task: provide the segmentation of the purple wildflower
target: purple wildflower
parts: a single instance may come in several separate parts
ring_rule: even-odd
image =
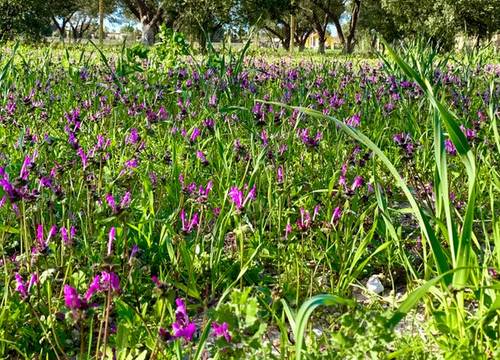
[[[266,146],[268,145],[269,141],[268,134],[267,136],[267,132],[264,128],[261,132],[260,137],[261,140],[263,145]]]
[[[348,126],[355,127],[359,127],[361,122],[361,117],[359,113],[357,113],[353,115],[345,120],[345,122]]]
[[[84,150],[80,147],[79,149],[78,147],[77,154],[80,156],[82,164],[83,169],[85,170],[88,164],[88,160],[87,155]]]
[[[99,292],[100,286],[100,277],[101,276],[97,275],[93,278],[93,280],[89,286],[85,295],[85,301],[88,302],[89,302],[93,295]]]
[[[286,226],[285,227],[285,239],[287,239],[289,235],[290,235],[292,231],[292,227],[290,223],[288,222]]]
[[[359,188],[363,186],[364,182],[364,181],[363,177],[360,176],[356,176],[352,184],[351,189],[353,191],[354,191]]]
[[[203,165],[207,165],[208,163],[208,161],[205,155],[202,151],[198,150],[197,152],[196,150],[196,155],[199,160],[200,160]]]
[[[65,304],[69,309],[73,310],[81,308],[83,303],[76,289],[66,284],[65,286],[64,284],[64,292]]]
[[[32,165],[32,157],[31,157],[28,155],[27,155],[24,160],[23,164],[20,171],[20,175],[19,176],[22,180],[27,181],[29,176],[29,171]]]
[[[221,324],[216,323],[218,322],[213,322],[212,325],[213,335],[218,338],[223,337],[225,338],[227,342],[231,342],[231,336],[229,333],[228,329],[228,325],[225,321]]]
[[[450,156],[455,156],[457,153],[456,147],[450,139],[446,139],[444,142],[445,148],[448,154],[452,155]]]
[[[138,164],[138,161],[135,158],[125,161],[124,166],[127,169],[132,169],[137,168]]]
[[[135,144],[139,141],[140,137],[137,128],[131,128],[130,131],[129,135],[127,136],[125,140],[126,144]]]
[[[118,212],[118,208],[116,204],[114,196],[110,193],[109,192],[106,196],[106,201],[109,207],[112,209],[113,213],[117,213]]]
[[[318,146],[320,141],[322,138],[322,133],[318,130],[315,136],[315,137],[310,136],[309,133],[309,129],[305,128],[307,129],[300,129],[298,130],[299,136],[303,143],[307,146],[311,148],[314,148]]]
[[[182,299],[178,298],[176,301],[177,308],[175,313],[176,321],[172,325],[172,333],[174,337],[179,338],[183,338],[187,341],[191,341],[193,336],[196,331],[196,325],[192,322],[190,322],[187,313],[186,305]]]
[[[297,221],[297,225],[300,231],[305,231],[311,226],[312,222],[311,217],[309,211],[304,209],[305,208],[301,208],[300,211],[300,217]]]
[[[228,195],[230,196],[231,200],[237,209],[238,210],[240,210],[244,208],[244,206],[249,202],[247,201],[254,200],[256,197],[256,186],[254,185],[250,190],[245,197],[242,189],[241,191],[238,187],[234,186],[229,190]],[[244,189],[248,188],[248,185],[245,185]]]
[[[333,212],[332,216],[331,221],[332,224],[337,223],[340,219],[342,215],[342,211],[340,207],[336,207]]]
[[[131,201],[131,194],[128,190],[122,197],[119,205],[120,209],[122,209],[126,208],[130,205]]]
[[[199,226],[199,217],[198,213],[195,212],[191,219],[186,219],[185,209],[181,209],[180,218],[181,218],[182,226],[182,231],[189,234],[190,233]]]
[[[201,134],[201,132],[199,128],[197,127],[195,127],[192,132],[190,136],[189,141],[192,143],[194,143]]]
[[[277,180],[278,184],[282,184],[284,181],[284,173],[283,166],[280,165],[277,170]]]
[[[23,299],[27,298],[28,294],[25,284],[23,279],[19,273],[15,273],[16,291],[20,294]]]
[[[68,231],[65,226],[60,228],[61,237],[63,241],[63,243],[67,246],[71,246],[73,241],[73,239],[76,235],[76,228],[75,226],[71,226],[69,232]]]

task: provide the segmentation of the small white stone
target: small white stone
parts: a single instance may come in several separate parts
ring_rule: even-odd
[[[384,287],[380,281],[377,275],[372,275],[368,280],[366,284],[367,289],[371,292],[378,294],[382,293],[384,291]]]
[[[317,328],[313,328],[312,330],[314,334],[318,337],[321,337],[323,333],[323,331],[321,329]]]

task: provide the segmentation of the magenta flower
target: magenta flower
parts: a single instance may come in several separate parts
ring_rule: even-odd
[[[102,273],[101,271],[100,284],[100,291],[102,292],[110,290],[116,293],[120,293],[120,284],[119,277],[113,272],[109,272],[103,271]]]
[[[244,198],[244,194],[242,189],[241,191],[238,187],[235,186],[231,187],[228,193],[229,197],[230,195],[231,200],[237,209],[238,210],[242,210],[247,203],[251,200],[254,200],[256,197],[256,186],[254,185],[250,190]],[[243,189],[247,189],[249,185],[245,185]]]
[[[451,140],[450,139],[446,139],[444,142],[445,148],[446,151],[449,155],[454,156],[457,154],[457,151],[455,146]]]
[[[208,118],[203,121],[203,125],[208,129],[212,130],[213,129],[215,125],[215,121],[213,119],[209,118]]]
[[[186,219],[185,209],[181,209],[180,218],[181,218],[182,226],[182,231],[189,234],[190,233],[199,226],[199,217],[198,213],[195,212],[191,219]]]
[[[120,284],[119,277],[113,272],[102,271],[100,275],[96,275],[93,279],[84,297],[86,302],[89,302],[93,295],[100,292],[104,292],[111,291],[115,293],[120,293]]]
[[[363,186],[364,182],[364,181],[363,177],[360,176],[356,176],[352,184],[351,189],[353,191],[354,191],[359,188]]]
[[[23,279],[20,274],[16,272],[14,276],[16,284],[16,290],[20,295],[23,299],[27,298],[29,294],[31,289],[34,285],[38,284],[38,276],[36,273],[32,273],[29,281],[27,287]]]
[[[332,224],[336,223],[340,220],[342,215],[342,211],[340,207],[336,207],[333,212],[332,216],[331,221]]]
[[[201,134],[201,132],[199,128],[195,127],[192,132],[190,136],[189,141],[192,143],[194,143]]]
[[[113,213],[117,214],[121,212],[130,205],[131,201],[132,201],[131,196],[131,194],[128,190],[122,197],[120,200],[120,204],[118,206],[114,197],[111,193],[108,193],[105,198],[106,200],[107,205],[111,208]]]
[[[134,158],[126,161],[125,160],[124,167],[127,169],[133,169],[138,167],[138,161]]]
[[[308,211],[303,208],[301,208],[300,211],[300,217],[297,221],[297,225],[300,231],[306,231],[311,226],[312,222],[312,220],[309,211]]]
[[[77,151],[77,154],[80,156],[82,164],[83,169],[85,170],[88,164],[88,160],[87,155],[84,150],[80,147],[79,147]]]
[[[20,171],[20,175],[19,176],[22,180],[27,181],[29,176],[29,171],[32,165],[32,156],[31,158],[28,154],[25,158]]]
[[[476,138],[477,134],[475,130],[464,127],[466,126],[460,125],[460,128],[468,140],[472,140]]]
[[[44,230],[43,225],[39,224],[37,227],[36,234],[37,245],[34,250],[35,253],[44,251],[47,247],[50,240],[53,237],[57,234],[57,227],[54,225],[51,227],[48,233],[46,239],[44,236]]]
[[[187,313],[186,305],[182,299],[178,298],[176,301],[177,308],[175,313],[176,321],[172,325],[172,335],[176,338],[183,338],[187,341],[191,341],[193,336],[196,331],[196,325],[192,322],[190,322]]]
[[[267,132],[264,128],[261,132],[260,137],[261,140],[263,145],[266,146],[268,145],[269,141],[268,134],[267,136]]]
[[[210,179],[204,188],[201,184],[199,187],[198,192],[198,197],[197,201],[200,202],[204,202],[207,200],[210,193],[213,187],[213,183]]]
[[[15,273],[15,274],[16,290],[20,295],[23,299],[27,298],[28,294],[28,292],[23,279],[19,273]]]
[[[135,144],[139,141],[140,137],[137,128],[131,128],[130,131],[129,135],[126,137],[125,142],[127,144]]]
[[[196,150],[196,155],[199,160],[200,160],[203,165],[207,165],[208,163],[208,161],[205,155],[202,151],[198,150],[197,152]]]
[[[109,192],[106,196],[106,202],[111,209],[112,209],[113,213],[117,213],[118,211],[118,209],[115,200],[114,196],[110,193]]]
[[[221,324],[216,323],[218,322],[214,322],[213,321],[212,326],[213,335],[218,338],[220,337],[224,337],[225,338],[227,342],[231,342],[231,336],[229,333],[228,329],[228,325],[225,321]]]
[[[318,203],[318,205],[316,205],[313,212],[313,216],[312,221],[314,221],[319,214],[319,212],[321,207]]]
[[[282,184],[284,181],[284,173],[283,166],[280,165],[277,170],[277,182],[278,184]]]
[[[121,209],[127,208],[130,205],[131,201],[131,195],[130,191],[127,191],[122,197],[119,205]]]
[[[290,235],[292,231],[292,227],[290,223],[286,223],[288,224],[285,227],[285,239],[287,239],[289,235]]]
[[[360,115],[361,114],[357,113],[345,120],[345,122],[348,126],[355,127],[359,127],[361,119]]]
[[[214,107],[216,107],[217,103],[217,98],[216,94],[214,94],[210,97],[209,102],[209,106]]]
[[[100,286],[100,277],[101,276],[97,275],[93,278],[93,280],[89,286],[85,295],[85,301],[88,302],[89,302],[93,295],[99,292]]]
[[[322,133],[318,130],[315,136],[315,137],[310,136],[309,133],[309,129],[305,128],[307,129],[298,129],[298,133],[300,138],[305,145],[311,148],[314,148],[318,146],[320,141],[322,138]]]
[[[339,178],[339,186],[341,186],[345,188],[347,183],[346,180],[347,182],[345,175],[341,175]]]
[[[162,284],[156,275],[152,275],[151,278],[152,282],[158,287],[160,287]]]
[[[30,292],[30,290],[34,285],[38,284],[38,275],[35,273],[33,273],[30,278],[28,285],[28,287],[27,291]]]
[[[64,285],[64,293],[65,303],[66,307],[67,307],[72,310],[78,309],[82,307],[83,303],[76,289],[68,285]]]

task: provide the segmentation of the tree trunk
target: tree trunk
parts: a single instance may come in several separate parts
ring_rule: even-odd
[[[198,42],[200,47],[200,51],[204,56],[207,52],[207,39],[205,35],[201,30],[200,33],[198,36]]]
[[[370,50],[372,53],[378,50],[377,43],[377,37],[374,35],[373,34],[371,41],[371,48]]]
[[[290,47],[289,48],[290,44],[290,39],[289,37],[285,37],[285,38],[280,39],[283,47],[286,51],[289,51]]]
[[[346,45],[346,42],[342,29],[340,22],[338,18],[336,19],[332,19],[332,20],[335,26],[338,36],[339,40],[343,47],[344,49]]]
[[[56,27],[59,32],[61,40],[65,41],[64,40],[66,36],[65,28],[66,26],[66,22],[65,18],[63,18],[62,25],[59,25],[59,23],[55,17],[53,15],[52,17],[52,21]]]
[[[326,36],[324,35],[319,34],[318,43],[318,53],[321,54],[325,54],[325,50]]]
[[[355,44],[355,33],[359,16],[359,14],[361,6],[361,0],[355,0],[353,4],[353,7],[351,20],[349,28],[349,33],[347,37],[344,49],[347,54],[351,54],[353,52]]]
[[[141,35],[141,43],[148,46],[154,45],[156,34],[158,30],[156,24],[144,23],[142,24]]]

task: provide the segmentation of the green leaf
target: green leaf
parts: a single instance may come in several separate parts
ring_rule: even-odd
[[[315,309],[320,306],[344,305],[354,307],[357,303],[353,300],[344,298],[329,294],[325,294],[321,295],[317,295],[309,299],[303,303],[298,312],[295,321],[295,329],[294,333],[296,337],[296,359],[300,360],[302,356],[302,348],[304,340],[306,326],[310,316]]]

